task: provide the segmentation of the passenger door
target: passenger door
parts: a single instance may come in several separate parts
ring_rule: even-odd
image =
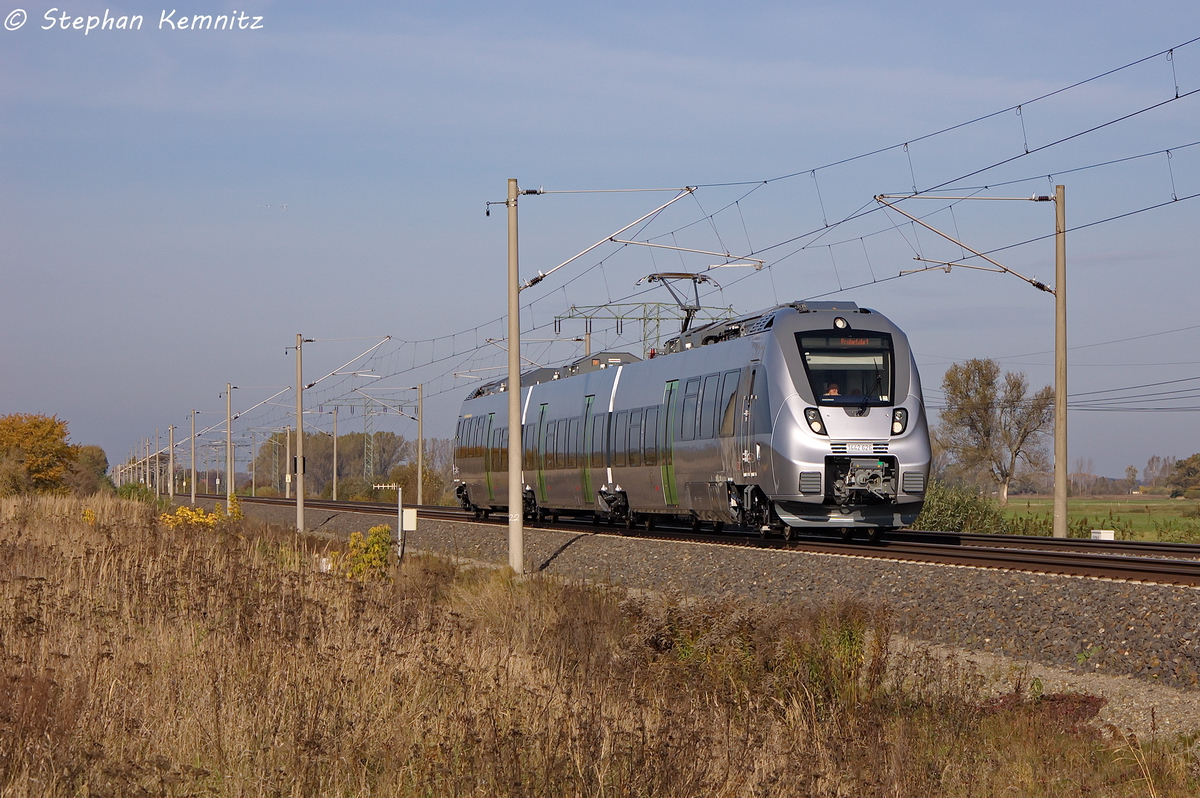
[[[495,413],[489,413],[486,419],[485,430],[483,438],[484,444],[484,468],[488,502],[494,501],[495,495],[492,473],[495,469],[494,457],[497,452],[497,446],[493,436],[499,433],[498,429],[493,432]]]
[[[668,507],[678,506],[678,495],[674,464],[674,450],[679,380],[673,380],[666,383],[664,394],[662,418],[657,426],[658,444],[664,501]]]
[[[743,408],[739,422],[738,445],[741,476],[745,479],[756,478],[758,474],[759,449],[754,440],[755,415],[762,411],[756,395],[759,367],[751,367],[746,383],[746,388],[742,401]]]
[[[594,444],[592,436],[592,409],[595,397],[594,395],[587,395],[585,399],[582,418],[583,451],[579,459],[581,470],[581,480],[582,504],[592,504],[596,501],[591,471],[592,465],[592,448]]]

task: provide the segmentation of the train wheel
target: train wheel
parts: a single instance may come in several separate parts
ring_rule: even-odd
[[[643,526],[644,530],[648,532],[652,531],[655,527],[655,518],[653,514],[649,514],[644,517]]]
[[[558,523],[560,516],[558,512],[551,512],[550,515],[550,520],[554,523]]]
[[[636,529],[638,520],[635,514],[630,512],[625,515],[621,528],[622,529],[621,534],[626,535],[632,534]]]
[[[484,516],[483,511],[477,508],[473,512],[474,520],[479,521],[483,520]]]
[[[701,527],[701,520],[697,517],[693,517],[691,521],[691,532],[699,532]]]
[[[723,532],[724,528],[724,522],[717,521],[713,523],[713,530],[714,534],[719,534]]]
[[[851,542],[853,537],[853,528],[849,527],[842,527],[840,531],[841,538],[843,542]]]
[[[796,532],[795,528],[785,523],[781,532],[782,539],[786,542],[793,542],[796,538]]]
[[[871,530],[869,534],[869,542],[873,544],[877,544],[881,542],[886,533],[892,531],[891,529],[880,527],[876,527]]]

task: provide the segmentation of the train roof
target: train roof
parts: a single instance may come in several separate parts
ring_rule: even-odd
[[[555,367],[540,367],[521,374],[521,386],[526,387],[542,383],[597,371],[629,363],[640,362],[641,358],[627,352],[616,352],[606,351],[585,356],[567,364]],[[507,380],[503,379],[484,384],[475,390],[468,398],[472,399],[491,394],[502,392],[507,389]]]
[[[783,314],[829,312],[872,314],[870,309],[859,307],[855,302],[841,301],[805,301],[783,304],[730,319],[716,321],[687,331],[667,341],[665,351],[657,354],[666,355],[766,331],[772,327],[777,317]]]
[[[783,304],[733,318],[717,321],[686,331],[667,341],[664,351],[650,351],[650,357],[667,355],[767,331],[781,315],[827,312],[870,314],[875,312],[849,301],[801,301]],[[640,362],[641,358],[627,352],[602,352],[583,357],[559,367],[540,367],[521,374],[521,386],[525,387],[596,371],[629,363]],[[471,393],[468,400],[507,390],[507,379],[485,383]]]

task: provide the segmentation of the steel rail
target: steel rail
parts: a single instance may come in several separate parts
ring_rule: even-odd
[[[1103,540],[1084,538],[1058,538],[1028,535],[977,534],[908,530],[903,530],[888,534],[887,539],[953,545],[968,545],[972,546],[1055,550],[1053,551],[1071,550],[1141,556],[1156,555],[1180,558],[1200,558],[1200,544],[1151,541],[1117,540]]]
[[[805,537],[792,542],[738,533],[721,534],[688,532],[683,529],[662,528],[651,531],[637,530],[638,537],[726,545],[740,545],[799,553],[814,553],[870,559],[881,559],[1152,583],[1200,586],[1200,546],[1193,544],[1174,544],[1132,541],[1096,541],[1085,539],[1060,539],[1030,536],[980,535],[915,531],[894,532],[876,543],[866,544]],[[386,515],[394,515],[397,507],[392,503],[309,500],[312,508]],[[477,521],[472,514],[454,507],[418,505],[418,516],[430,519],[487,523],[506,523],[505,519]],[[579,532],[581,527],[603,534],[633,534],[623,529],[596,525],[591,520],[574,523],[561,521],[536,527],[548,531]],[[271,497],[240,497],[241,502],[290,506],[295,500]]]

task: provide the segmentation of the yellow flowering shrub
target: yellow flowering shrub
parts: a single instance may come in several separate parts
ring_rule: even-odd
[[[193,508],[186,506],[180,506],[172,513],[163,513],[158,520],[165,526],[171,529],[191,527],[201,527],[213,529],[224,523],[226,517],[223,511],[218,512],[221,508],[218,504],[216,509],[211,513],[207,513],[200,507]]]
[[[85,508],[82,512],[82,520],[90,526],[95,525],[97,517],[95,511],[90,508]]]
[[[389,556],[393,545],[392,530],[388,525],[378,525],[369,529],[365,539],[361,532],[351,533],[345,552],[335,552],[333,558],[333,571],[343,573],[348,578],[366,581],[388,578]]]

